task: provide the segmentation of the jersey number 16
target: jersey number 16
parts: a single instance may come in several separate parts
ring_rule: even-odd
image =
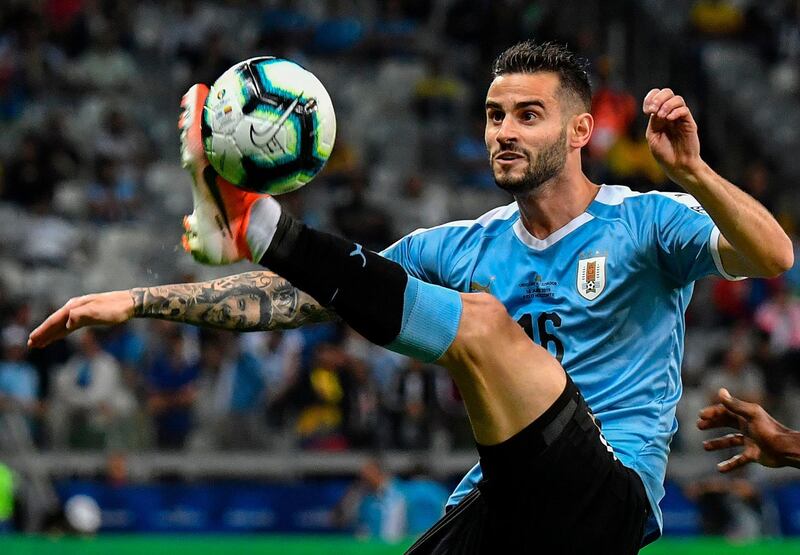
[[[540,314],[536,321],[536,331],[534,331],[533,320],[533,315],[529,313],[522,315],[517,322],[531,339],[549,351],[551,342],[553,344],[555,351],[554,355],[561,364],[564,354],[564,347],[562,342],[548,330],[547,322],[551,323],[553,328],[557,328],[561,326],[562,321],[560,316],[553,312],[545,312]]]

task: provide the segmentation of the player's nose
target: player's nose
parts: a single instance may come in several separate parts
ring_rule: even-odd
[[[513,121],[513,118],[507,117],[506,116],[500,124],[497,129],[496,139],[501,145],[516,142],[518,138],[518,130],[516,125]]]

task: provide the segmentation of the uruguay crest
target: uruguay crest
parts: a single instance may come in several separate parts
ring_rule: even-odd
[[[604,290],[606,283],[606,256],[597,256],[595,257],[580,259],[578,263],[577,282],[577,288],[580,295],[590,301],[596,299]]]

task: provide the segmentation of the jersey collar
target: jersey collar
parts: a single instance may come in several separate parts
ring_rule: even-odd
[[[520,216],[512,227],[515,234],[520,241],[531,249],[541,251],[553,245],[586,223],[594,219],[594,216],[587,212],[583,212],[566,224],[554,232],[544,239],[539,239],[532,235],[524,226]]]
[[[594,219],[594,216],[588,212],[588,206],[587,210],[580,214],[544,239],[535,238],[524,226],[520,216],[513,225],[513,230],[518,239],[524,244],[531,249],[539,251],[544,250],[553,245],[583,225]],[[606,203],[608,195],[612,193],[607,185],[602,184],[594,200],[589,204],[589,208],[595,202]]]

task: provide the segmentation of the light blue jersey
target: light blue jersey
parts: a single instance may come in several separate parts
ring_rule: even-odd
[[[384,255],[402,265],[409,274],[422,280],[464,292],[487,291],[499,299],[530,337],[559,359],[600,422],[604,436],[621,462],[641,475],[653,510],[645,535],[661,532],[662,516],[658,504],[665,492],[663,487],[670,441],[677,429],[675,409],[682,392],[680,377],[686,313],[696,279],[712,274],[734,279],[723,270],[717,248],[720,231],[692,195],[677,193],[637,193],[624,186],[603,186],[586,211],[545,239],[534,238],[522,224],[516,203],[494,209],[475,220],[455,222],[410,234],[384,251]],[[482,474],[478,464],[463,479],[447,502],[456,504],[477,484]]]

